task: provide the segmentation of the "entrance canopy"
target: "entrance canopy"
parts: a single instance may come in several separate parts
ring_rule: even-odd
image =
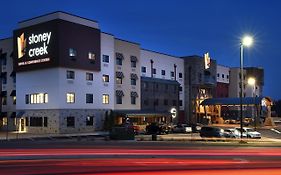
[[[239,105],[240,105],[240,98],[210,98],[205,100],[199,104],[205,106],[210,105],[214,105],[229,106],[234,105],[232,106]],[[272,100],[268,97],[246,97],[242,98],[242,105],[261,105],[259,104],[266,106],[271,106],[272,104]]]

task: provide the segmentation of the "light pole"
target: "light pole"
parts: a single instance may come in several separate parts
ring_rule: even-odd
[[[244,36],[246,37],[243,37],[240,43],[240,76],[241,74],[240,81],[240,129],[241,139],[242,141],[243,133],[243,103],[242,101],[244,92],[243,91],[244,82],[243,65],[243,50],[244,46],[248,47],[252,45],[253,41],[252,37],[248,36]]]
[[[252,77],[248,78],[248,84],[252,86],[254,89],[254,90],[250,92],[253,92],[254,102],[254,110],[253,111],[255,123],[255,131],[257,126],[257,125],[256,121],[257,123],[257,118],[255,110],[256,103],[255,105],[256,101],[256,79]]]

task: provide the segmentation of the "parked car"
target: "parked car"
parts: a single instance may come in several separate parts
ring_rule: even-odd
[[[158,131],[162,134],[167,134],[171,133],[172,129],[172,126],[168,124],[160,124],[159,127],[160,131]]]
[[[187,125],[188,124],[179,124],[175,125],[172,129],[172,132],[175,133],[187,133],[192,132],[192,127]]]
[[[229,138],[239,138],[241,134],[240,133],[237,129],[233,128],[228,128],[230,129],[224,129],[224,137]]]
[[[200,131],[203,126],[202,124],[198,123],[194,124],[192,124],[191,127],[192,127],[192,131],[193,133],[197,132],[201,132]]]
[[[216,127],[207,126],[203,126],[201,129],[200,133],[200,137],[224,137],[224,130],[220,128]]]
[[[251,138],[259,138],[260,140],[261,136],[261,133],[260,133],[256,131],[252,128],[243,127],[243,132],[242,136],[244,137]],[[235,128],[240,132],[241,131],[240,128]]]

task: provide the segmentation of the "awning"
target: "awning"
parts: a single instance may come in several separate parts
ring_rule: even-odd
[[[116,77],[119,78],[124,78],[124,76],[123,72],[116,72]]]
[[[7,91],[2,91],[1,94],[2,98],[4,96],[7,96]]]
[[[19,118],[24,117],[22,116],[26,113],[23,111],[19,111],[18,113],[17,111],[16,117]]]
[[[16,74],[15,70],[14,72],[13,70],[10,75],[12,77],[14,77]]]
[[[240,105],[241,103],[240,98],[210,98],[205,100],[200,104],[203,105]],[[271,99],[267,97],[245,97],[243,98],[242,99],[242,105],[257,105],[261,104],[262,100],[265,98],[270,101],[271,101]]]
[[[12,112],[10,116],[10,118],[16,118],[16,112]]]
[[[7,117],[7,112],[1,112],[0,114],[0,118]]]
[[[138,77],[137,74],[131,73],[130,77],[131,75],[131,79],[136,79],[137,81]]]
[[[124,57],[122,53],[118,53],[118,51],[116,54],[116,58],[122,59],[123,61]]]
[[[131,93],[131,97],[138,97],[138,96],[137,92],[132,91]]]
[[[137,62],[138,60],[136,56],[132,56],[130,57],[131,61],[132,62]]]
[[[116,90],[116,96],[124,96],[124,94],[122,90]]]
[[[12,90],[11,94],[9,95],[12,96],[16,96],[16,90]]]

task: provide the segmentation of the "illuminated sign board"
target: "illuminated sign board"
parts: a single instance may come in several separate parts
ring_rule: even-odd
[[[171,115],[173,119],[177,117],[177,112],[176,108],[172,108],[170,111]]]
[[[209,56],[209,55],[208,51],[205,55],[204,53],[204,57],[205,69],[209,69],[211,64],[211,61],[209,60],[211,60]]]

